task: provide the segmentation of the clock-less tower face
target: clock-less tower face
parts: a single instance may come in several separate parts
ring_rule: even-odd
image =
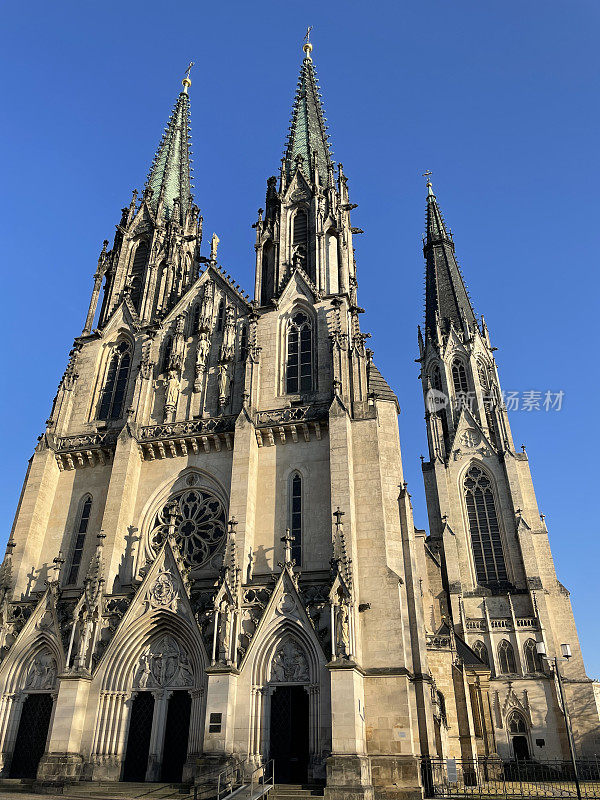
[[[157,549],[162,545],[169,533],[170,525],[181,553],[188,567],[198,569],[207,564],[212,556],[221,549],[225,541],[227,529],[226,512],[223,504],[219,498],[204,488],[190,488],[173,495],[156,515],[150,537],[151,546]]]

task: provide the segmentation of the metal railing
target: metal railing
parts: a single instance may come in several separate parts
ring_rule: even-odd
[[[425,797],[488,799],[497,798],[511,799],[530,798],[577,798],[576,775],[570,760],[522,760],[503,762],[500,758],[462,759],[449,758],[445,759],[423,757],[421,761],[421,774]],[[586,800],[600,800],[600,758],[576,759],[580,796]]]

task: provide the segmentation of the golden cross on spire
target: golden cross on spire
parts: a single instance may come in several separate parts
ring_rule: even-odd
[[[428,191],[428,195],[433,195],[431,179],[432,172],[428,170],[427,170],[423,173],[423,177],[427,178],[426,179],[426,184]]]
[[[183,91],[186,93],[191,84],[190,74],[191,70],[194,65],[194,61],[191,61],[188,66],[185,72],[185,76],[182,82],[184,89]]]
[[[306,55],[306,58],[311,59],[310,54],[313,48],[313,46],[310,41],[310,34],[314,26],[308,26],[304,38],[305,43],[302,48]]]

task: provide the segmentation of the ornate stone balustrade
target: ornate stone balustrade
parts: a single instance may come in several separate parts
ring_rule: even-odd
[[[426,634],[426,645],[428,648],[445,649],[451,649],[451,637],[447,635]]]
[[[202,450],[207,453],[213,448],[217,451],[221,450],[224,445],[228,450],[232,449],[233,438],[236,416],[231,415],[211,418],[160,424],[141,427],[137,436],[140,447],[140,454],[144,460],[162,459],[168,457],[186,456],[190,452],[197,454]]]
[[[56,458],[59,470],[72,469],[88,465],[93,466],[97,464],[105,465],[109,460],[116,444],[117,436],[117,431],[107,431],[63,437],[57,437],[55,441]]]
[[[490,629],[495,630],[500,629],[505,630],[509,630],[513,628],[512,618],[492,618],[490,621]],[[488,627],[485,619],[470,619],[466,621],[466,629],[474,631],[486,631]],[[539,624],[535,618],[527,617],[522,618],[516,618],[516,627],[520,629],[522,628],[537,629]]]
[[[315,403],[311,405],[282,408],[257,412],[255,418],[257,442],[259,447],[273,445],[279,440],[283,445],[288,441],[297,442],[302,438],[308,443],[312,433],[318,441],[322,438],[323,431],[327,428],[329,403]]]

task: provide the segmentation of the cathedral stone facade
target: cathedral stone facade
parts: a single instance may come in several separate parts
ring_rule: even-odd
[[[415,528],[401,461],[397,397],[378,370],[360,323],[351,211],[347,177],[332,161],[310,44],[305,44],[287,144],[278,177],[268,177],[265,207],[255,223],[256,283],[252,301],[218,263],[218,236],[212,235],[209,255],[202,255],[202,217],[191,196],[188,72],[142,191],[123,209],[112,246],[103,243],[83,333],[76,338],[44,432],[31,459],[0,574],[0,768],[4,777],[32,777],[44,783],[86,780],[166,780],[209,785],[221,768],[239,758],[247,772],[274,758],[278,782],[323,782],[329,799],[421,797],[421,757],[564,758],[569,753],[555,679],[534,646],[543,641],[551,657],[568,640],[574,656],[563,668],[577,753],[597,753],[599,722],[593,684],[585,673],[567,589],[556,578],[546,526],[538,511],[526,453],[515,451],[486,324],[475,316],[454,256],[454,244],[428,183],[426,239],[426,319],[418,340],[430,458],[423,463],[430,533]]]

